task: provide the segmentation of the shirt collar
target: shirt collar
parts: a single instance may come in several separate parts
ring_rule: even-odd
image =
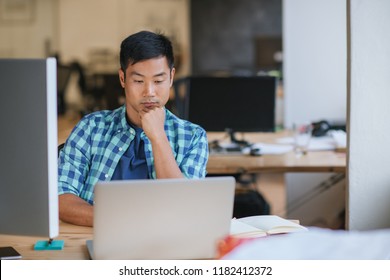
[[[125,131],[130,131],[130,127],[127,122],[126,119],[126,109],[125,105],[124,105],[115,110],[116,112],[117,110],[116,117],[118,118],[117,121],[113,120],[116,125],[116,131],[117,133],[121,133]]]

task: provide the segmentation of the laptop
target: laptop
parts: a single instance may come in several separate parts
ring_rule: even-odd
[[[233,210],[235,182],[234,177],[213,177],[201,179],[171,179],[149,180],[133,180],[98,182],[95,188],[93,241],[88,239],[87,244],[91,259],[206,259],[215,258],[218,241],[222,239],[229,234],[230,226]]]

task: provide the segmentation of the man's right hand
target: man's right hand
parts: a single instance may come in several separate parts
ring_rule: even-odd
[[[166,136],[164,128],[165,118],[165,108],[163,107],[157,107],[157,106],[144,111],[139,112],[140,116],[142,128],[144,131],[147,137],[152,141],[156,140],[157,141],[161,139]]]

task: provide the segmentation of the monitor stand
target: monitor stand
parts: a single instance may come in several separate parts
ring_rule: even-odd
[[[239,140],[236,138],[235,133],[232,129],[226,129],[226,133],[229,135],[230,139],[230,143],[226,145],[227,144],[222,144],[217,140],[213,141],[209,143],[210,152],[213,154],[217,154],[219,155],[223,154],[228,155],[239,154],[243,154],[244,149],[251,146],[251,145],[252,144],[245,140]]]
[[[229,135],[231,143],[236,144],[241,148],[243,148],[247,147],[251,145],[248,141],[244,140],[238,140],[235,135],[235,131],[232,129],[227,128],[226,131]]]

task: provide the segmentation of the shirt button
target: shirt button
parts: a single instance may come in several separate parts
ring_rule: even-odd
[[[108,178],[108,174],[105,174],[105,178]]]
[[[119,151],[122,151],[122,149],[123,148],[119,147]]]

